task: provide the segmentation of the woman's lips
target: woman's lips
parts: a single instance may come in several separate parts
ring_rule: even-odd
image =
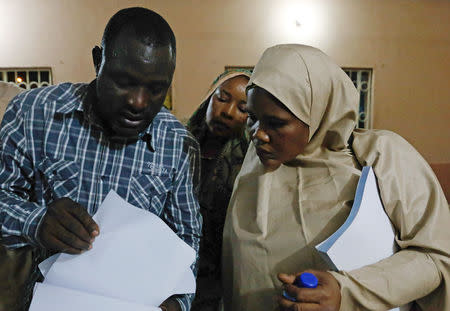
[[[262,159],[273,159],[273,155],[272,153],[260,148],[256,148],[256,152],[259,158]]]

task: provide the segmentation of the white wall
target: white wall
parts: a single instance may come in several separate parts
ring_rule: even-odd
[[[228,65],[254,65],[265,48],[278,43],[299,43],[310,44],[322,49],[342,66],[353,67],[370,67],[374,69],[374,127],[393,130],[406,138],[431,162],[450,162],[450,91],[448,75],[450,71],[450,1],[444,0],[229,0],[157,0],[153,1],[99,0],[24,0],[20,1],[0,0],[0,67],[52,66],[55,83],[66,81],[89,81],[95,77],[91,59],[91,48],[99,42],[107,21],[118,9],[137,5],[152,8],[166,18],[176,34],[178,46],[177,67],[173,83],[175,115],[181,119],[187,118],[195,109],[211,81]],[[296,27],[295,18],[301,23]]]

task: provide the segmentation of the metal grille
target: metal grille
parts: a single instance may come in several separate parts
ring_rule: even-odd
[[[357,123],[357,127],[367,129],[372,128],[372,69],[345,68],[343,69],[353,82],[360,94],[359,110]]]
[[[14,83],[21,87],[25,89],[32,89],[40,87],[48,86],[52,84],[52,73],[50,68],[0,68],[0,81]]]

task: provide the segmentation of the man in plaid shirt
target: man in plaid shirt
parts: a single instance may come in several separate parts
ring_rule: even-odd
[[[196,195],[199,178],[199,149],[196,141],[175,118],[162,106],[174,72],[176,51],[174,34],[165,20],[155,12],[142,8],[131,8],[118,11],[106,25],[101,47],[95,47],[92,52],[97,78],[89,84],[76,84],[66,83],[23,93],[13,99],[7,108],[0,131],[0,217],[2,244],[11,249],[33,245],[35,261],[30,283],[34,283],[38,275],[36,265],[49,252],[62,252],[79,254],[90,249],[95,238],[102,231],[91,217],[111,188],[130,203],[158,215],[187,243],[197,251],[201,232],[201,219]],[[170,296],[161,306],[164,310],[189,310],[193,295]]]

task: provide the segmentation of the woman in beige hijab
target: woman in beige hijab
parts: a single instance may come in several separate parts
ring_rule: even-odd
[[[282,310],[386,310],[415,301],[420,310],[450,310],[450,216],[449,207],[439,183],[426,162],[411,145],[398,135],[386,130],[355,130],[358,102],[358,92],[344,72],[327,56],[315,48],[299,45],[281,45],[267,49],[256,66],[247,87],[247,107],[252,141],[235,184],[227,215],[224,232],[223,253],[224,303],[226,311],[255,310],[274,310],[278,307]],[[351,208],[362,166],[372,166],[377,177],[380,193],[385,210],[395,228],[396,240],[400,250],[392,256],[374,264],[351,271],[326,272],[329,268],[316,252],[314,246],[324,240],[343,224]],[[320,281],[317,289],[300,289],[291,285],[296,274],[311,268]],[[291,302],[279,296],[282,285],[292,295],[296,296],[300,302]]]

